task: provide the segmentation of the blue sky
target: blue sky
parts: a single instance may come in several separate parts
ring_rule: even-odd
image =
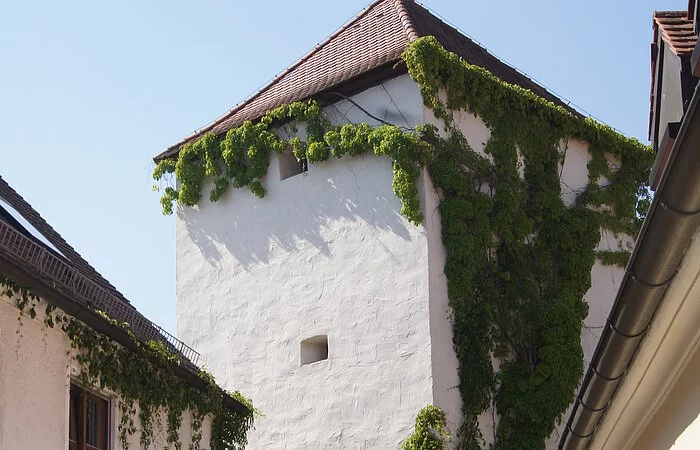
[[[161,216],[157,193],[151,191],[152,156],[214,119],[252,93],[359,12],[370,0],[321,1],[317,0],[242,2],[123,1],[117,2],[0,0],[0,174],[48,220],[69,242],[147,316],[170,331],[175,332],[175,253],[174,218]],[[425,0],[424,4],[497,55],[596,118],[646,143],[649,105],[651,24],[653,9],[682,9],[688,5],[684,0],[565,1],[555,0],[520,1]]]

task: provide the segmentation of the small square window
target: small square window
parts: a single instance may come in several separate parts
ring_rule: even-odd
[[[328,359],[328,339],[327,335],[319,335],[306,339],[301,342],[301,349],[300,356],[301,366]]]
[[[280,180],[282,180],[308,171],[308,163],[306,157],[299,162],[291,150],[287,150],[279,156],[279,160]]]

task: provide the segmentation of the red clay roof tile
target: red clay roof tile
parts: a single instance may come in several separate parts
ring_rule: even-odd
[[[654,26],[658,28],[664,40],[675,54],[682,57],[691,55],[697,42],[698,36],[694,31],[693,20],[688,17],[687,11],[656,11],[654,14]]]

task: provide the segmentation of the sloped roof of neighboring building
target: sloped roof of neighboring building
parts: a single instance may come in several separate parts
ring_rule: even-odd
[[[197,353],[145,317],[110,283],[96,270],[71,246],[62,237],[35,209],[0,176],[0,246],[0,256],[7,257],[29,264],[26,269],[55,288],[61,290],[71,289],[70,297],[76,304],[98,309],[122,323],[127,322],[135,336],[143,341],[156,340],[170,341],[172,348],[194,364]],[[24,224],[17,219],[24,220]]]
[[[105,334],[126,347],[133,348],[132,337],[118,324],[129,323],[128,331],[141,342],[160,341],[180,357],[180,362],[174,370],[183,380],[200,389],[206,389],[207,383],[198,377],[200,370],[195,364],[199,354],[138,312],[121,293],[105,279],[66,242],[39,214],[39,213],[0,176],[0,273],[28,287],[46,300],[98,331]],[[223,397],[224,404],[237,411],[244,412],[248,408],[225,393]],[[117,324],[105,319],[100,313],[104,313],[110,318],[116,320]]]
[[[70,263],[95,281],[102,284],[108,288],[124,302],[129,303],[127,299],[120,293],[105,279],[86,261],[43,219],[39,213],[0,176],[0,199],[5,201],[21,215],[59,251]]]
[[[258,119],[267,111],[283,104],[319,96],[328,91],[359,90],[369,87],[381,80],[407,72],[405,66],[396,64],[407,46],[418,37],[433,35],[449,51],[456,53],[469,63],[485,68],[506,82],[521,86],[550,101],[579,114],[560,99],[532,80],[497,58],[465,35],[442,21],[413,0],[377,0],[349,22],[272,80],[269,84],[213,122],[155,157],[156,161],[176,155],[182,146],[209,132],[220,135],[248,120]]]
[[[655,30],[658,29],[661,33],[662,37],[676,55],[684,57],[691,55],[697,42],[698,36],[694,31],[693,18],[688,16],[688,11],[655,11],[653,17]]]
[[[161,329],[151,322],[136,310],[125,297],[98,272],[44,220],[38,212],[0,176],[0,226],[3,232],[0,236],[0,256],[8,257],[23,264],[28,271],[35,272],[38,277],[44,279],[58,289],[66,288],[60,284],[69,284],[72,291],[71,295],[77,303],[84,302],[86,306],[98,308],[120,322],[128,322],[136,336],[144,340],[159,339],[166,337],[160,335]],[[33,228],[42,236],[36,236],[6,210],[8,204],[28,225]],[[53,248],[46,245],[39,237],[45,238]]]

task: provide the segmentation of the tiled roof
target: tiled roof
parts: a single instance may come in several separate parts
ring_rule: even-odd
[[[395,76],[406,71],[405,67],[393,67],[406,47],[418,37],[432,35],[448,50],[457,54],[470,63],[485,68],[506,82],[523,87],[546,99],[575,112],[561,100],[527,77],[489,53],[485,49],[457,30],[443,22],[423,7],[411,0],[377,0],[314,49],[276,77],[264,88],[203,129],[189,136],[155,157],[155,161],[176,155],[181,146],[196,139],[207,132],[222,134],[245,121],[260,118],[266,111],[286,103],[307,99],[354,81],[365,83],[377,82],[369,74],[384,69],[384,77]]]
[[[529,78],[491,54],[483,47],[479,45],[456,29],[447,24],[432,14],[426,9],[412,1],[404,1],[410,14],[412,22],[418,36],[434,36],[445,49],[458,55],[470,64],[485,68],[505,82],[523,87],[530,90],[537,95],[547,100],[564,107],[574,112],[566,103]]]
[[[693,20],[688,15],[688,11],[656,11],[654,14],[654,27],[658,29],[661,33],[662,37],[676,55],[683,57],[691,55],[697,42],[698,36],[694,31]]]
[[[127,299],[120,293],[105,279],[85,260],[80,255],[77,251],[64,240],[60,234],[56,232],[26,200],[21,196],[0,176],[0,197],[16,210],[20,214],[59,251],[67,258],[70,263],[84,274],[107,288],[120,298],[124,303],[129,303]],[[29,238],[33,238],[30,234]]]
[[[27,281],[27,286],[52,303],[94,329],[128,348],[137,349],[133,337],[144,343],[153,341],[162,342],[169,349],[180,356],[179,362],[172,367],[174,373],[186,383],[204,392],[211,387],[201,376],[201,371],[196,364],[199,354],[181,341],[145,317],[66,242],[1,176],[0,178],[0,230],[0,274],[8,276],[18,282]],[[237,412],[248,413],[247,407],[223,391],[222,399],[224,406]],[[49,242],[58,252],[36,237],[7,210],[8,205]],[[129,323],[129,333],[125,332],[120,323]],[[118,322],[105,320],[103,313]]]
[[[155,340],[165,340],[171,344],[172,348],[193,362],[196,358],[196,353],[164,330],[151,322],[144,316],[113,286],[104,278],[40,216],[38,212],[0,176],[0,198],[20,215],[56,249],[60,254],[54,251],[42,242],[10,215],[4,213],[4,207],[0,206],[0,255],[25,263],[24,270],[47,282],[59,291],[67,288],[71,299],[75,304],[86,305],[99,309],[120,322],[127,322],[135,335],[144,341]]]

